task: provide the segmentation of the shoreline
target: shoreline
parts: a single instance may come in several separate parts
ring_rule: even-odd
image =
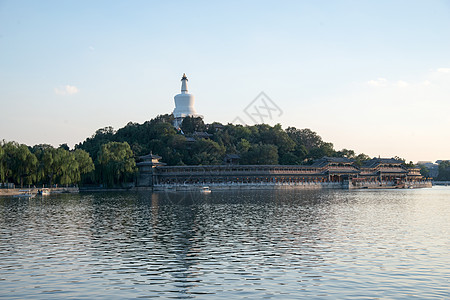
[[[31,194],[38,194],[38,191],[43,189],[41,188],[15,188],[11,189],[0,189],[0,196],[13,196],[22,194],[25,191],[30,191]],[[56,188],[44,188],[47,189],[52,193],[56,194],[56,193],[60,194],[61,193],[79,193],[79,188],[77,187],[60,187]]]
[[[423,182],[398,185],[388,184],[371,184],[356,186],[345,182],[343,183],[336,183],[333,182],[329,183],[316,183],[294,184],[266,184],[268,183],[260,184],[214,184],[192,185],[156,185],[152,188],[133,188],[133,190],[144,190],[148,189],[156,191],[186,191],[199,190],[204,187],[208,187],[212,190],[277,190],[300,189],[306,190],[321,189],[335,189],[350,190],[373,189],[406,189],[427,188],[431,188],[432,186],[431,182]]]
[[[311,183],[299,184],[269,184],[265,183],[261,184],[203,184],[181,185],[156,185],[152,187],[140,187],[112,188],[72,187],[68,188],[64,187],[54,188],[48,188],[52,194],[71,193],[96,192],[125,192],[129,191],[133,192],[146,191],[165,191],[169,192],[186,191],[198,191],[204,187],[208,187],[212,190],[293,190],[297,189],[302,190],[331,189],[353,190],[370,189],[368,190],[383,189],[406,189],[429,188],[433,186],[430,182],[425,182],[413,183],[408,185],[376,184],[370,184],[358,186],[349,185],[348,183],[338,183],[330,182],[320,183],[309,182]],[[37,194],[41,188],[16,188],[12,189],[0,189],[0,196],[12,196],[22,194],[24,190],[32,192],[30,194]]]

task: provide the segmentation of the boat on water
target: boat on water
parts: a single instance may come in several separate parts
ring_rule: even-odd
[[[38,190],[38,195],[39,195],[43,196],[50,195],[50,189],[44,188],[40,190]]]
[[[31,192],[33,191],[29,190],[19,190],[20,193],[16,195],[14,195],[14,197],[19,198],[32,198],[36,196],[37,195]]]
[[[201,188],[200,191],[202,193],[211,193],[211,189],[207,186],[205,186]]]

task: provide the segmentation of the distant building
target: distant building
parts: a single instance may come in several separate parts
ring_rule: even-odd
[[[214,123],[210,125],[214,128],[215,131],[219,131],[223,130],[224,127],[223,124],[218,123]]]
[[[432,162],[430,161],[419,161],[418,160],[417,165],[421,165],[432,164]]]
[[[256,184],[261,186],[278,185],[307,186],[324,184],[336,188],[383,188],[429,187],[431,183],[423,180],[419,168],[408,168],[404,166],[402,161],[393,159],[375,158],[369,161],[361,168],[355,165],[354,161],[346,158],[326,157],[317,160],[311,165],[235,165],[240,156],[233,154],[227,154],[223,165],[169,166],[165,166],[159,162],[160,157],[151,154],[143,157],[144,162],[138,163],[139,172],[138,187],[156,187],[209,185],[218,186],[236,186]]]
[[[199,138],[208,139],[213,135],[206,132],[199,132],[195,131],[192,135],[194,138]]]
[[[157,155],[153,155],[150,151],[150,154],[143,156],[138,157],[141,161],[136,164],[139,170],[139,175],[137,179],[136,186],[139,187],[144,187],[153,186],[156,181],[154,170],[157,166],[162,166],[167,165],[159,161],[162,157]]]
[[[429,171],[429,177],[435,178],[438,176],[439,170],[439,166],[438,161],[435,163],[430,162],[432,161],[419,161],[417,164],[417,165],[426,167]]]
[[[367,181],[373,181],[377,180],[381,182],[382,181],[393,181],[402,180],[409,175],[411,177],[416,177],[420,176],[420,171],[417,169],[413,169],[415,172],[411,172],[412,169],[408,169],[403,166],[403,161],[392,158],[373,158],[373,159],[366,161],[361,168],[360,177]]]
[[[226,154],[224,158],[223,163],[227,165],[238,165],[240,159],[240,155],[236,154]]]
[[[182,80],[181,90],[181,94],[177,94],[174,98],[175,104],[175,108],[173,112],[174,120],[174,125],[177,129],[180,128],[183,120],[186,116],[203,117],[197,114],[195,110],[194,105],[195,100],[194,95],[188,93],[187,81],[189,81],[184,73],[181,82]]]

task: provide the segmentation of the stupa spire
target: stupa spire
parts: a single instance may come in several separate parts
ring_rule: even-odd
[[[188,80],[186,74],[184,73],[181,80],[182,81],[181,92],[174,97],[175,107],[173,112],[174,120],[174,125],[176,128],[180,128],[182,122],[185,117],[190,116],[198,116],[194,108],[194,95],[188,93],[187,82]]]
[[[183,94],[187,93],[188,92],[187,83],[188,80],[186,75],[187,74],[183,73],[183,76],[181,80],[182,81],[181,92]]]

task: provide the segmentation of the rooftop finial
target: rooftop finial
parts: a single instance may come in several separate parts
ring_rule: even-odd
[[[183,94],[188,92],[187,83],[188,80],[186,75],[184,72],[183,75],[182,80],[181,78],[182,84],[181,91]]]

